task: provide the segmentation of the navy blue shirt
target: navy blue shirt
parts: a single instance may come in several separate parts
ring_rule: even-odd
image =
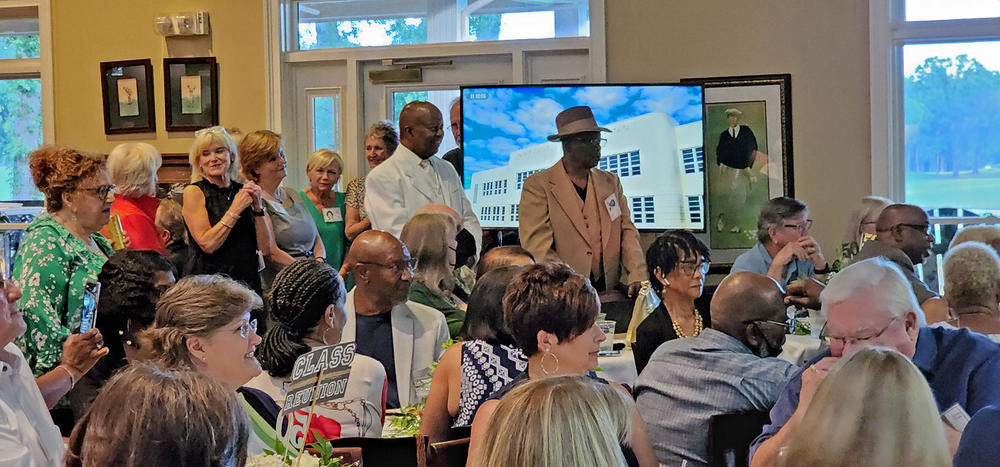
[[[388,385],[386,399],[386,408],[400,408],[397,386],[391,320],[391,313],[388,312],[372,316],[357,314],[356,333],[356,342],[357,346],[356,353],[370,357],[382,363],[386,373]]]
[[[963,432],[960,445],[954,459],[954,467],[976,467],[994,465],[1000,458],[1000,443],[996,442],[997,434],[1000,430],[1000,406],[991,406],[981,410],[973,416]]]
[[[949,329],[938,327],[921,327],[919,332],[912,361],[926,378],[937,403],[940,412],[957,403],[971,416],[989,405],[1000,405],[1000,345],[983,335],[970,332],[966,329]],[[771,423],[764,426],[762,434],[755,439],[750,448],[751,459],[761,443],[775,435],[792,415],[798,405],[802,371],[821,359],[831,355],[828,349],[815,358],[794,375],[788,383],[770,413]]]

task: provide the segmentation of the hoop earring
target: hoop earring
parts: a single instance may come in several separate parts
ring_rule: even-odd
[[[324,330],[322,334],[322,340],[324,344],[325,345],[329,346],[328,340],[326,335],[329,330],[331,330],[331,328],[328,328]]]
[[[545,349],[542,357],[540,363],[541,369],[544,375],[550,376],[557,372],[559,368],[559,361],[557,356],[549,351],[549,349]],[[551,356],[555,361],[555,368],[551,372],[546,369],[545,362],[545,356]]]

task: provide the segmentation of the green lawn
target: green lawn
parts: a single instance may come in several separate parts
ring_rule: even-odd
[[[977,211],[980,215],[986,213],[982,211],[1000,211],[1000,169],[994,168],[980,170],[979,174],[961,173],[956,177],[951,174],[923,173],[906,172],[906,202],[918,205],[926,209],[937,208],[963,208]]]

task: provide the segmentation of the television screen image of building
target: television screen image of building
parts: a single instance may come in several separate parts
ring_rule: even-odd
[[[605,139],[598,168],[615,173],[620,179],[632,220],[638,228],[656,230],[678,228],[703,230],[705,217],[702,89],[698,86],[662,85],[615,86],[609,85],[581,86],[522,86],[462,88],[464,175],[465,191],[484,228],[517,228],[519,202],[524,181],[534,173],[549,168],[562,158],[561,142],[549,142],[545,137],[556,133],[555,116],[564,109],[578,105],[590,106],[599,125],[612,130],[600,136]]]

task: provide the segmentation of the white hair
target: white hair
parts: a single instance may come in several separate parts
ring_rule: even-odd
[[[231,180],[236,181],[240,180],[239,167],[240,167],[237,144],[230,134],[221,126],[215,126],[196,131],[194,140],[189,153],[189,162],[191,166],[191,182],[194,183],[201,181],[203,177],[199,163],[202,149],[213,143],[218,143],[224,146],[230,152],[230,157],[228,170]]]
[[[972,305],[985,305],[993,309],[996,305],[997,289],[1000,284],[1000,257],[993,248],[983,243],[974,241],[963,243],[953,248],[949,249],[944,259],[945,297],[951,307],[964,307]]]
[[[143,195],[151,196],[155,195],[156,172],[162,165],[161,153],[151,144],[140,142],[118,144],[109,154],[107,161],[108,174],[111,180],[116,186],[116,192],[125,197],[137,197]]]
[[[896,264],[880,257],[857,261],[835,275],[820,295],[821,315],[825,318],[831,305],[861,296],[876,302],[869,308],[876,309],[886,309],[895,317],[903,318],[907,312],[914,312],[917,316],[917,322],[920,327],[926,325],[926,320],[909,283]]]

